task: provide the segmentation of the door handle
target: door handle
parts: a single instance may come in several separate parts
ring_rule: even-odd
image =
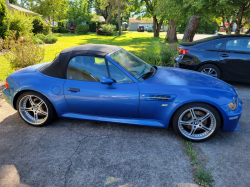
[[[70,91],[75,92],[80,92],[80,89],[78,88],[69,88],[66,90]]]
[[[224,57],[230,57],[226,54],[222,54],[219,56]]]

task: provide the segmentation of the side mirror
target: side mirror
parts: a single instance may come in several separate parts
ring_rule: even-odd
[[[114,80],[108,77],[102,77],[100,80],[101,83],[104,84],[108,84],[110,89],[115,89],[114,84],[113,86]]]

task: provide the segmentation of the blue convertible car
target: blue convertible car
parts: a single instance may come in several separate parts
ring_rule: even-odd
[[[22,119],[29,124],[35,126],[42,126],[51,123],[56,116],[61,117],[131,124],[160,127],[173,127],[177,134],[188,140],[195,141],[202,141],[211,137],[221,129],[223,131],[234,131],[238,130],[239,124],[238,125],[242,110],[242,104],[235,89],[230,85],[216,78],[196,72],[187,70],[152,66],[148,64],[122,48],[116,46],[88,44],[65,49],[55,58],[53,62],[35,65],[17,71],[9,76],[6,81],[6,89],[3,91],[5,100],[12,105],[19,113]]]

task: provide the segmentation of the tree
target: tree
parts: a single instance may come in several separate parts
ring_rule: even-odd
[[[93,6],[95,9],[97,15],[100,15],[104,17],[106,23],[107,23],[117,18],[118,14],[118,1],[120,2],[120,12],[121,17],[125,17],[128,13],[128,5],[126,0],[98,0],[94,0],[93,5]]]
[[[17,0],[9,0],[9,3],[13,4],[18,5],[18,4]]]
[[[7,8],[5,4],[4,0],[0,0],[0,38],[5,38],[6,33],[7,29],[7,24],[6,20],[7,14]]]
[[[216,12],[215,12],[218,17],[221,17],[221,20],[223,24],[224,29],[225,29],[227,34],[231,34],[234,23],[235,24],[237,25],[237,28],[235,32],[237,34],[239,34],[241,29],[245,26],[250,23],[250,2],[246,0],[239,0],[235,1],[227,0],[220,0],[216,3],[215,8]],[[228,26],[225,25],[225,22],[228,22]]]
[[[120,10],[120,0],[118,0],[118,25],[119,31],[119,35],[121,35],[121,20],[120,15],[121,17],[120,13],[121,15]]]
[[[92,17],[92,14],[90,12],[90,6],[87,0],[76,0],[74,1],[70,1],[68,6],[67,17],[71,24],[76,25],[78,25],[85,21],[86,22],[90,21]]]
[[[156,11],[157,15],[161,15],[160,16],[165,18],[168,24],[168,31],[166,36],[165,41],[170,43],[173,42],[177,42],[177,37],[176,30],[178,23],[182,23],[187,14],[183,9],[182,10],[183,5],[182,1],[164,0],[158,0],[158,5],[157,3]]]
[[[158,1],[160,0],[137,0],[133,1],[133,9],[136,10],[137,13],[142,11],[143,12],[145,17],[148,17],[153,18],[153,25],[154,37],[159,37],[159,33],[164,20],[164,14],[159,14],[159,11],[157,10],[158,6]]]
[[[22,3],[25,8],[27,8],[33,11],[42,15],[50,21],[52,20],[53,26],[54,28],[54,22],[57,21],[58,21],[58,16],[60,16],[60,17],[64,14],[65,16],[65,6],[67,3],[67,1],[65,0],[25,0],[25,1],[23,0]]]

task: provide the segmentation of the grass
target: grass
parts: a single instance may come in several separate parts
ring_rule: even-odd
[[[200,186],[205,187],[211,187],[214,180],[211,173],[212,173],[212,171],[208,169],[206,169],[204,165],[201,162],[203,161],[198,160],[197,155],[194,149],[193,150],[192,142],[188,141],[181,139],[183,140],[181,140],[185,148],[185,150],[188,155],[190,159],[191,165],[192,163],[194,174],[194,181],[196,181]]]
[[[42,46],[45,48],[45,55],[44,62],[48,62],[52,61],[59,52],[64,49],[68,47],[87,44],[105,44],[116,45],[124,48],[129,51],[136,53],[143,50],[147,47],[153,42],[160,42],[164,40],[165,36],[161,34],[160,38],[154,38],[152,33],[127,32],[123,32],[121,36],[116,35],[114,36],[101,36],[94,33],[90,33],[86,35],[66,34],[53,34],[58,37],[58,41],[54,44]],[[3,57],[5,56],[0,55],[0,80],[5,80],[8,75],[14,71],[10,66],[8,61]],[[164,44],[167,45],[169,44]]]

